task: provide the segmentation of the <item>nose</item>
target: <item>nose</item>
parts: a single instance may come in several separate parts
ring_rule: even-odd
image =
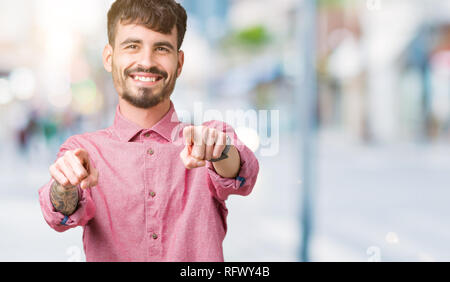
[[[153,54],[150,48],[144,48],[140,54],[140,55],[138,59],[138,64],[140,65],[144,68],[148,69],[156,65]]]

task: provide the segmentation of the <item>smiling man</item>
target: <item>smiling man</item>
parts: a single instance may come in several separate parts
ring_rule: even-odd
[[[184,63],[184,54],[181,48],[186,28],[187,16],[184,8],[173,0],[118,0],[112,6],[108,14],[108,42],[103,53],[104,67],[112,76],[119,98],[114,122],[110,127],[94,132],[71,136],[61,146],[56,160],[49,168],[51,180],[39,190],[40,205],[46,222],[56,231],[61,232],[81,225],[83,229],[83,243],[87,261],[224,261],[222,245],[227,229],[227,208],[225,202],[230,194],[246,196],[253,190],[259,170],[259,164],[253,152],[239,140],[234,131],[228,124],[218,121],[209,121],[197,126],[181,123],[178,119],[173,103],[170,98]]]

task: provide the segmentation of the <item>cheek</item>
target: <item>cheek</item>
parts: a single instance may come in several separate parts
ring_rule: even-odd
[[[173,58],[168,56],[169,57],[163,58],[160,62],[160,64],[164,69],[167,73],[172,74],[177,74],[178,67],[179,65],[177,60]]]
[[[113,67],[120,77],[122,77],[124,76],[124,72],[125,70],[130,68],[133,64],[133,59],[128,55],[126,55],[122,54],[124,55],[119,55],[115,57],[113,63],[114,61]]]
[[[116,82],[114,83],[118,83],[120,84],[122,80],[122,76],[120,70],[117,66],[118,65],[113,65],[112,73],[113,79]]]

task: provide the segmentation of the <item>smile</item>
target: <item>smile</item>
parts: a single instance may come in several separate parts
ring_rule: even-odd
[[[153,85],[151,84],[156,84],[156,82],[159,82],[164,77],[160,76],[151,74],[131,74],[130,77],[134,80],[132,81],[143,83]]]
[[[156,81],[156,77],[147,77],[135,76],[134,79],[137,80],[145,82],[154,82]]]

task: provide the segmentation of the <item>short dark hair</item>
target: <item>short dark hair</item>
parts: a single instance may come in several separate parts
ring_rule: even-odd
[[[187,14],[185,9],[178,3],[173,0],[117,0],[112,5],[108,13],[108,39],[110,44],[114,47],[115,35],[116,35],[117,23],[130,24],[141,24],[152,30],[165,34],[170,34],[174,26],[176,26],[178,43],[178,50],[180,49],[184,39],[187,23]]]

